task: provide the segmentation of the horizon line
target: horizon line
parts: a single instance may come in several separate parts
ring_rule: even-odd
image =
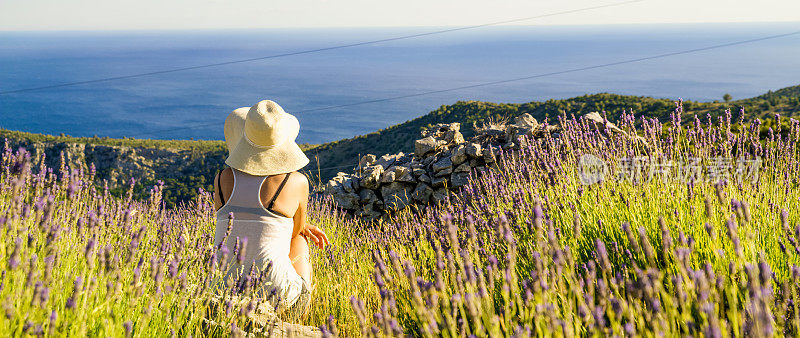
[[[406,26],[294,26],[272,27],[218,27],[204,28],[200,27],[190,28],[125,28],[101,29],[0,29],[0,33],[34,33],[57,32],[69,33],[88,32],[162,32],[169,31],[173,32],[200,31],[244,31],[267,30],[316,30],[339,29],[412,29],[458,27],[462,27],[466,25],[408,25]],[[610,27],[635,26],[667,26],[690,25],[725,25],[738,24],[742,25],[753,24],[800,24],[800,20],[795,21],[725,21],[669,22],[628,23],[582,24],[569,23],[563,24],[504,24],[494,25],[494,27],[589,27],[606,26]]]

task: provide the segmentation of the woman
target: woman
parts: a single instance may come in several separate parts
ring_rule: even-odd
[[[233,252],[237,239],[241,242],[248,240],[242,265],[233,264],[236,273],[246,272],[253,268],[264,269],[270,261],[272,265],[266,281],[279,297],[277,309],[294,317],[302,317],[307,313],[311,299],[312,268],[310,263],[308,237],[320,248],[329,244],[327,236],[320,228],[306,223],[306,214],[309,190],[308,178],[296,172],[310,162],[295,142],[299,129],[299,123],[295,117],[287,113],[275,102],[264,100],[247,110],[239,108],[226,119],[225,135],[230,154],[225,163],[231,167],[220,171],[215,178],[215,206],[217,210],[215,237],[215,248],[225,239],[229,252]],[[233,215],[232,225],[229,229],[229,214]]]

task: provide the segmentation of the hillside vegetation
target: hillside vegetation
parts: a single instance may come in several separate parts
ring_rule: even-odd
[[[632,111],[637,120],[643,116],[657,118],[663,122],[668,120],[675,107],[674,99],[662,99],[601,93],[566,99],[518,104],[504,104],[475,101],[460,101],[448,106],[444,106],[418,118],[378,131],[368,134],[320,145],[311,149],[308,153],[309,157],[317,156],[322,170],[318,170],[323,183],[339,171],[343,171],[341,166],[356,165],[360,156],[369,153],[377,155],[392,153],[413,151],[413,142],[418,138],[422,129],[438,123],[460,122],[465,139],[471,137],[474,133],[473,123],[481,123],[485,121],[510,119],[525,113],[530,114],[540,122],[547,120],[551,123],[557,123],[555,118],[563,112],[568,114],[581,115],[591,112],[607,112],[609,120],[616,121],[623,111]],[[800,85],[782,89],[753,98],[739,100],[728,102],[706,102],[684,101],[684,122],[691,122],[690,116],[695,114],[705,119],[708,114],[714,117],[722,115],[726,109],[732,109],[735,118],[740,118],[739,110],[743,108],[745,113],[741,118],[750,119],[767,117],[778,113],[788,117],[793,117],[800,112]],[[315,160],[308,170],[316,171]],[[771,122],[765,121],[766,128]],[[329,167],[338,167],[331,169],[323,169]]]
[[[129,189],[130,181],[134,179],[133,193],[135,198],[142,198],[147,195],[149,187],[162,182],[169,188],[164,192],[162,200],[169,209],[180,203],[196,199],[199,188],[212,189],[215,172],[224,166],[227,150],[223,141],[161,140],[137,139],[125,138],[121,139],[90,137],[55,136],[6,130],[0,129],[0,140],[5,139],[7,148],[15,150],[21,147],[31,152],[37,164],[52,168],[56,174],[61,174],[63,170],[83,168],[87,172],[94,170],[100,187],[108,187],[113,195],[120,196]],[[301,145],[301,149],[308,150],[311,145]]]
[[[565,99],[517,104],[508,104],[471,101],[461,101],[440,108],[415,119],[368,134],[319,145],[300,145],[312,161],[305,170],[315,183],[323,184],[340,171],[347,171],[358,163],[360,156],[368,153],[377,155],[413,151],[413,143],[419,136],[421,130],[437,123],[461,122],[463,135],[468,138],[474,134],[473,123],[510,119],[527,112],[541,122],[556,123],[555,117],[563,113],[579,115],[595,111],[606,111],[610,120],[615,121],[623,111],[632,112],[636,118],[651,117],[666,122],[675,108],[674,100],[600,93]],[[122,156],[109,163],[98,175],[98,179],[111,179],[115,182],[126,182],[131,178],[138,179],[133,193],[139,197],[145,196],[148,186],[164,180],[168,188],[163,200],[170,207],[197,197],[198,188],[212,189],[214,174],[223,166],[226,150],[223,141],[162,140],[56,136],[20,132],[0,129],[0,137],[12,140],[11,145],[29,147],[36,144],[49,149],[52,156],[46,164],[58,172],[60,166],[58,154],[70,144],[78,144],[111,147],[111,156]],[[763,130],[773,125],[775,119],[767,118],[778,114],[792,118],[800,111],[800,85],[781,89],[755,97],[725,102],[684,102],[683,123],[693,123],[692,115],[699,115],[705,122],[708,116],[715,117],[723,115],[726,109],[732,109],[734,119],[763,119]],[[112,190],[119,196],[127,189],[126,184],[112,184]],[[80,158],[93,159],[93,149],[110,150],[91,146]],[[136,167],[142,157],[152,162],[152,166]],[[174,155],[150,151],[150,149],[166,150]],[[167,159],[147,158],[148,154],[158,155]],[[134,149],[135,157],[128,151],[118,150]]]
[[[183,150],[193,150],[207,152],[222,151],[226,150],[224,141],[220,140],[169,140],[147,139],[128,138],[92,137],[75,137],[63,134],[59,136],[10,130],[6,129],[0,128],[0,138],[26,140],[31,143],[58,143],[87,144],[118,147],[158,149]],[[317,145],[307,144],[300,144],[301,149],[307,150],[312,148]]]

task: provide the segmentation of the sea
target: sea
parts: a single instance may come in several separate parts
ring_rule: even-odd
[[[490,26],[367,44],[359,43],[450,29],[454,27],[142,31],[0,32],[0,92],[24,90],[0,95],[0,128],[50,134],[167,139],[223,139],[223,121],[230,111],[270,98],[301,121],[300,143],[322,143],[365,134],[419,117],[439,107],[464,100],[516,103],[566,98],[602,92],[663,98],[707,101],[720,100],[727,92],[737,99],[760,95],[768,91],[800,84],[800,34],[709,49],[703,48],[757,39],[800,30],[800,22],[775,23],[611,25],[595,26]],[[162,72],[189,67],[193,69],[173,72]],[[328,48],[353,44],[359,45],[343,48]],[[291,55],[264,59],[275,54]]]

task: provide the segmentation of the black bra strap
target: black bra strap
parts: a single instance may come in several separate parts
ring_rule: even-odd
[[[225,204],[225,200],[222,193],[221,180],[221,176],[224,169],[220,169],[218,173],[217,180],[217,190],[220,200],[222,203],[223,206]]]
[[[287,173],[285,177],[277,189],[270,201],[266,209],[271,211],[274,203],[277,197],[288,180],[291,173]]]

